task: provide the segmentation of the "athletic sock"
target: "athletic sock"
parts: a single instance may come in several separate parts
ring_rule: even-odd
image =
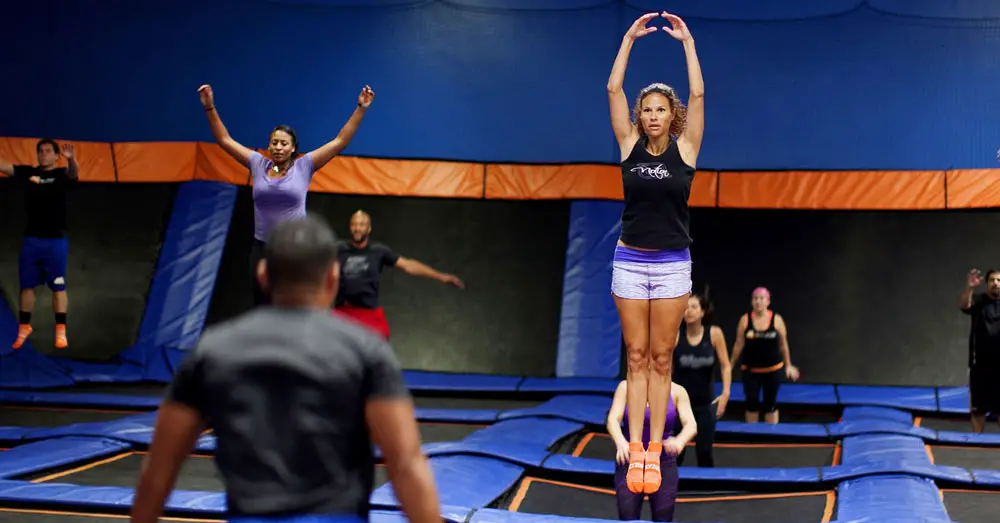
[[[31,323],[31,319],[32,313],[31,311],[25,311],[21,310],[23,311],[19,311],[19,323],[23,325],[27,325]]]
[[[55,320],[57,325],[65,325],[67,320],[67,313],[55,313]]]

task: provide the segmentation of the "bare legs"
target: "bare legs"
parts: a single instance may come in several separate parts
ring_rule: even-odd
[[[630,463],[626,481],[631,492],[655,493],[660,487],[659,461],[670,393],[673,353],[679,328],[687,302],[688,295],[676,298],[653,300],[631,300],[614,297],[620,315],[626,348],[628,368],[626,379],[627,383],[628,424],[630,439]],[[643,449],[642,440],[646,404],[650,406],[650,441],[648,449]]]

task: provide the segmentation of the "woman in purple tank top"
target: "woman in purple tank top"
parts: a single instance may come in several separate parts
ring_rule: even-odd
[[[659,462],[661,478],[660,489],[648,495],[652,511],[652,522],[672,522],[678,489],[678,468],[676,457],[697,434],[697,426],[686,388],[672,382],[663,434],[671,434],[678,421],[683,428],[677,435],[664,440]],[[614,480],[619,520],[631,521],[640,519],[644,493],[634,493],[628,487],[626,477],[629,465],[629,428],[624,421],[627,410],[627,381],[621,381],[617,387],[607,420],[607,429],[617,448]],[[650,407],[646,404],[642,440],[645,446],[650,438]]]
[[[254,234],[255,239],[251,249],[251,271],[254,283],[254,306],[268,303],[267,295],[260,283],[259,265],[263,255],[264,242],[272,226],[278,221],[306,217],[306,198],[314,174],[345,149],[352,139],[374,97],[374,92],[369,86],[365,86],[358,97],[356,109],[336,137],[313,151],[303,154],[299,150],[297,136],[291,127],[284,125],[276,126],[270,133],[268,149],[270,158],[242,145],[230,136],[219,115],[215,105],[213,92],[209,85],[202,85],[198,90],[201,102],[206,111],[211,130],[216,141],[223,150],[251,172],[255,227]]]

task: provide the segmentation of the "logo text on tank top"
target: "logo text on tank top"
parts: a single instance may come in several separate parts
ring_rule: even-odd
[[[685,354],[678,359],[681,367],[696,369],[713,366],[715,361],[714,356],[709,356],[701,357],[690,354]]]
[[[672,175],[666,167],[662,163],[656,162],[658,163],[640,163],[633,167],[630,171],[636,174],[641,178],[650,180],[655,179],[660,180],[672,177]]]

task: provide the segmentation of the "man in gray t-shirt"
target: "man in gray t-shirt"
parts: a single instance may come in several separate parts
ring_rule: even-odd
[[[151,448],[142,472],[133,507],[133,523],[155,523],[181,466],[204,429],[212,428],[217,441],[215,460],[225,483],[229,516],[233,522],[240,517],[326,515],[341,522],[347,518],[367,521],[374,474],[373,442],[381,448],[395,494],[411,522],[442,522],[433,479],[422,450],[412,401],[390,345],[374,333],[328,313],[338,288],[337,240],[324,221],[311,216],[277,224],[269,235],[257,278],[270,295],[273,303],[206,330],[197,346],[179,367],[159,412]]]

